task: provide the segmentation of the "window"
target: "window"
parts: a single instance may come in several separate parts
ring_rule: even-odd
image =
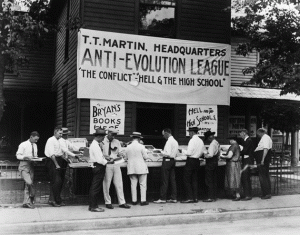
[[[65,58],[64,56],[65,61],[69,59],[69,45],[70,29],[70,21],[69,23],[70,19],[70,0],[67,0],[67,13],[66,26],[65,45]]]
[[[62,125],[63,127],[67,127],[67,110],[68,104],[67,106],[68,100],[68,88],[67,84],[62,87],[62,103],[63,101],[62,108]]]
[[[143,35],[174,38],[175,36],[175,16],[176,0],[140,0],[139,11],[139,35]]]

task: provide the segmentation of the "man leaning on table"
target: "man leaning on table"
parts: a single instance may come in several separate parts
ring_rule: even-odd
[[[103,191],[106,208],[110,209],[114,208],[111,203],[111,198],[109,194],[110,185],[111,185],[112,180],[115,187],[119,205],[120,209],[121,208],[129,209],[130,207],[125,201],[123,189],[123,185],[122,174],[121,170],[120,165],[115,162],[112,162],[112,164],[107,164],[106,167],[105,174],[103,182]],[[115,138],[118,132],[115,128],[109,128],[105,137],[103,141],[103,154],[106,159],[110,159],[114,160],[118,159],[120,155],[121,147],[120,141]]]
[[[269,166],[271,159],[271,157],[272,141],[269,135],[267,135],[265,129],[261,128],[257,129],[257,134],[260,138],[260,140],[257,147],[254,151],[254,157],[256,161],[258,172],[259,178],[262,194],[261,199],[270,199],[271,197],[271,183],[269,173]]]
[[[98,203],[97,203],[99,195],[101,191],[107,162],[108,163],[112,163],[114,161],[107,161],[104,157],[101,149],[99,144],[102,142],[107,132],[103,129],[99,128],[95,130],[94,137],[89,149],[89,158],[90,156],[89,162],[94,164],[93,165],[92,172],[93,173],[93,177],[89,193],[89,211],[94,212],[102,212],[105,210],[103,209],[98,207]]]
[[[161,170],[161,180],[160,195],[160,199],[159,199],[153,202],[156,203],[167,203],[165,202],[176,203],[177,201],[177,192],[175,176],[175,158],[177,154],[178,150],[178,143],[174,138],[172,135],[171,129],[167,128],[165,128],[162,132],[163,137],[167,140],[162,153],[163,155],[163,160]],[[171,192],[170,199],[166,200],[169,182],[170,182],[171,188]]]
[[[32,159],[37,157],[38,151],[36,143],[39,139],[39,133],[35,131],[31,132],[30,137],[27,141],[22,142],[19,146],[16,155],[17,159],[20,160],[19,168],[18,169],[20,172],[22,178],[25,182],[24,196],[23,207],[26,208],[31,208],[31,209],[35,208],[34,203],[35,192],[33,183],[34,177],[34,168]]]
[[[186,194],[186,200],[181,201],[181,203],[197,203],[198,201],[198,172],[200,167],[200,163],[199,159],[203,154],[205,149],[204,144],[202,140],[197,134],[199,129],[197,128],[199,127],[190,127],[187,131],[189,132],[190,140],[188,144],[187,150],[188,151],[184,152],[187,156],[186,165],[184,166],[183,181],[184,187]]]

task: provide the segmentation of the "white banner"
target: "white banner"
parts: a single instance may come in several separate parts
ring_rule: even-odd
[[[204,133],[209,130],[216,133],[215,136],[217,136],[218,117],[217,106],[215,105],[187,105],[186,122],[186,128],[197,126],[199,129],[199,133],[198,131],[199,136],[204,136]],[[186,135],[188,136],[189,134],[187,131]]]
[[[230,45],[224,44],[163,38],[126,34],[99,31],[84,29],[80,29],[78,36],[77,60],[78,78],[77,98],[99,99],[129,101],[164,103],[202,104],[229,105],[230,73]]]
[[[103,129],[111,128],[111,127],[116,129],[120,132],[117,133],[124,136],[125,116],[125,102],[123,101],[117,101],[95,100],[90,100],[90,134],[91,134],[95,133],[95,129],[99,128],[105,128]]]

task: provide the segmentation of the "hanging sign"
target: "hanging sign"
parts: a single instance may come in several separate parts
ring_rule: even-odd
[[[230,56],[231,46],[227,44],[183,40],[116,33],[84,29],[80,29],[78,33],[77,66],[77,98],[97,99],[165,103],[229,105],[230,95],[229,96],[230,82]]]
[[[90,134],[91,134],[95,133],[95,129],[100,128],[98,127],[105,129],[110,128],[114,128],[118,130],[118,134],[123,135],[124,135],[125,113],[125,102],[123,101],[116,101],[96,100],[90,100]]]
[[[215,136],[217,136],[218,117],[217,106],[215,105],[187,105],[186,122],[186,130],[190,127],[195,127],[195,126],[199,128],[198,135],[203,137],[205,132],[211,130],[209,131],[215,132]],[[189,135],[188,130],[186,133],[187,137]]]

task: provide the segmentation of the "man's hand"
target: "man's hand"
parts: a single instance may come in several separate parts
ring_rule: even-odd
[[[114,163],[114,159],[110,158],[110,159],[106,161],[108,161],[107,164],[113,164]]]
[[[60,166],[58,164],[56,167],[56,170],[60,170]]]
[[[264,165],[264,161],[260,161],[262,162],[259,164]]]
[[[31,158],[29,157],[24,157],[23,160],[30,161],[31,161]]]

